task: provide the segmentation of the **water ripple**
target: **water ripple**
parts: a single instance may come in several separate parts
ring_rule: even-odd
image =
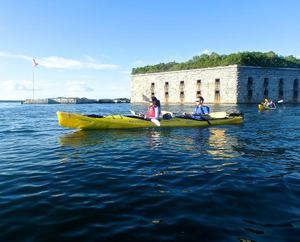
[[[129,109],[142,110],[146,107],[123,105],[11,105],[5,106],[0,105],[0,187],[0,241],[71,241],[75,240],[94,241],[297,241],[299,237],[300,217],[299,208],[300,204],[300,156],[299,152],[300,108],[296,106],[286,106],[273,112],[258,113],[255,106],[248,105],[232,106],[228,105],[211,107],[217,111],[241,111],[245,113],[245,121],[244,125],[211,127],[201,129],[189,128],[150,129],[99,131],[74,131],[60,128],[57,124],[55,113],[59,110],[83,113],[127,113]],[[171,106],[172,111],[178,111],[176,106]],[[188,109],[193,107],[179,107]]]

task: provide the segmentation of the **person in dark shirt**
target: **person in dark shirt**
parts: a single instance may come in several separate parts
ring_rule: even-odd
[[[155,119],[159,119],[161,115],[161,105],[159,100],[154,96],[152,96],[151,99],[154,105],[155,115]]]

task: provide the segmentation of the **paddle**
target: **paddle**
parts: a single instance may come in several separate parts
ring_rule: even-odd
[[[225,112],[212,112],[206,115],[205,116],[209,118],[216,119],[226,118],[227,117],[227,113]],[[161,111],[162,113],[162,115],[167,114],[171,114],[173,118],[174,114],[178,114],[179,113],[175,113],[167,111]]]
[[[135,111],[131,110],[128,111],[130,111],[132,115],[137,116],[138,116]]]
[[[281,100],[278,100],[277,103],[283,103],[285,101]]]
[[[208,120],[210,119],[208,119],[203,116],[201,116],[201,119],[205,121],[207,121],[208,124],[211,125],[211,122]]]
[[[160,126],[160,121],[156,119],[152,118],[151,121],[152,122],[157,126]]]
[[[150,100],[150,98],[149,98],[145,95],[143,93],[142,98],[143,96],[143,101],[149,102]]]
[[[151,118],[150,121],[154,123],[156,126],[160,126],[160,121],[154,118]],[[132,115],[140,117],[141,114],[140,113],[138,114],[134,111],[132,110],[128,110],[130,111]]]
[[[207,115],[211,118],[217,119],[226,118],[227,117],[227,113],[225,112],[212,112]]]
[[[201,115],[201,120],[206,121],[207,121],[210,126],[211,124],[212,123],[208,120],[211,118],[209,115]],[[179,113],[175,113],[167,111],[161,111],[161,112],[163,115],[168,114],[170,114],[173,118],[174,114],[178,114]],[[192,115],[187,115],[184,113],[183,112],[183,116],[189,117],[191,118],[189,119],[199,120],[195,118],[193,118],[190,116]],[[177,117],[180,118],[180,117],[181,116]]]

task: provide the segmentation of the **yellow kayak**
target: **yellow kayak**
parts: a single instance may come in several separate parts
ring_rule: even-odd
[[[73,113],[63,112],[57,111],[58,122],[62,127],[78,129],[86,130],[91,129],[121,129],[140,128],[157,127],[154,123],[149,120],[133,115],[131,116],[116,115],[106,116],[88,115],[84,115]],[[202,120],[198,120],[180,117],[176,117],[169,119],[163,119],[159,120],[160,126],[158,127],[203,127],[213,125],[238,124],[243,123],[243,116],[239,114],[232,114],[227,117],[218,119]]]

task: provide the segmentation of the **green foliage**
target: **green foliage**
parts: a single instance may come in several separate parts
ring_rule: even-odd
[[[235,65],[250,66],[273,67],[296,68],[300,68],[300,60],[291,55],[286,57],[278,55],[272,51],[268,52],[243,52],[235,53],[227,55],[220,55],[216,53],[207,54],[203,54],[199,56],[195,56],[191,59],[185,62],[179,63],[176,62],[162,63],[154,65],[149,65],[132,69],[132,74],[139,74],[159,72],[173,71],[203,68],[221,66]]]

